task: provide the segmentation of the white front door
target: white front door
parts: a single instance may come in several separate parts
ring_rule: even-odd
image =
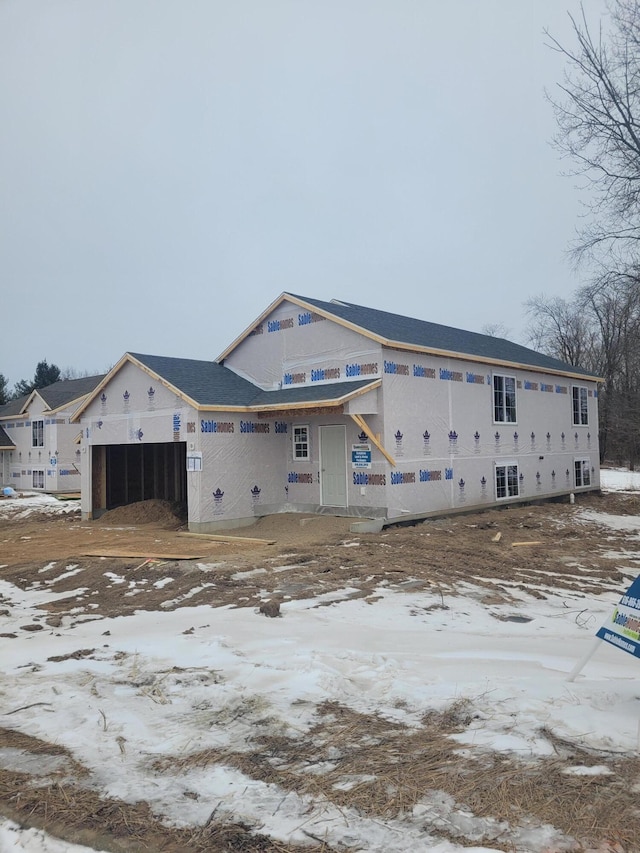
[[[346,428],[342,425],[320,426],[321,504],[326,506],[347,507],[347,475],[346,452]]]

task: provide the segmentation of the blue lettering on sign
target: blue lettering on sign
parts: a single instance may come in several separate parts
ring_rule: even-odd
[[[278,422],[276,421],[274,425],[275,434],[288,433],[288,424],[285,422]]]
[[[445,468],[445,480],[453,480],[453,468]]]
[[[356,364],[346,364],[346,376],[349,377],[355,376],[359,376],[361,372],[361,368],[360,364],[354,363]]]

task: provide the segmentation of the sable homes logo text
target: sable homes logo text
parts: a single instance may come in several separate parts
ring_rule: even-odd
[[[294,321],[292,317],[284,318],[284,319],[268,321],[267,326],[268,333],[276,332],[281,331],[285,329],[289,329],[294,327]]]

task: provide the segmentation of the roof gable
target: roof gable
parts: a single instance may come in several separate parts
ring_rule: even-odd
[[[72,419],[76,421],[125,364],[133,363],[169,388],[195,408],[204,409],[259,411],[277,407],[303,407],[307,405],[333,405],[345,401],[379,385],[379,381],[370,379],[266,391],[216,362],[132,353],[126,353],[118,363],[78,408]]]
[[[99,375],[72,380],[60,380],[44,388],[33,389],[30,393],[0,406],[0,420],[10,417],[14,417],[27,413],[34,399],[38,397],[42,400],[43,410],[52,411],[67,407],[80,400],[96,388],[99,382],[103,379],[103,375]]]
[[[329,302],[290,293],[284,291],[216,360],[222,362],[272,312],[284,301],[290,301],[304,310],[315,312],[371,339],[383,345],[413,351],[466,359],[515,368],[525,368],[571,376],[599,379],[590,372],[578,366],[571,365],[508,340],[430,322],[337,300]]]

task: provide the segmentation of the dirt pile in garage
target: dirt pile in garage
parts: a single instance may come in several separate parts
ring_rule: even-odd
[[[163,529],[178,529],[186,523],[184,508],[180,505],[167,501],[156,499],[150,499],[115,508],[104,513],[99,519],[100,523],[107,525],[134,525],[153,524]]]

